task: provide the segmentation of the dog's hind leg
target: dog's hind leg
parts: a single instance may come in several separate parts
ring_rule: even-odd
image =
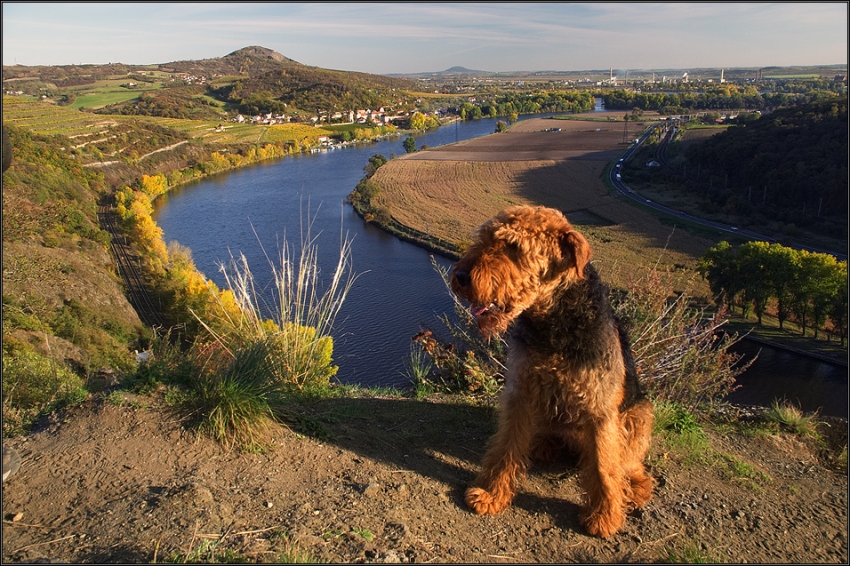
[[[636,507],[642,506],[651,499],[655,482],[653,478],[647,474],[644,463],[649,450],[653,423],[653,408],[651,402],[644,399],[621,414],[622,427],[625,433],[625,448],[623,458],[623,466],[630,483],[630,488],[626,498]]]
[[[478,514],[495,514],[504,510],[511,502],[521,479],[529,464],[529,455],[535,432],[535,415],[534,404],[523,398],[517,392],[507,393],[500,414],[498,430],[490,442],[490,447],[484,459],[482,469],[477,478],[473,487],[468,488],[465,495],[465,501],[468,507]]]

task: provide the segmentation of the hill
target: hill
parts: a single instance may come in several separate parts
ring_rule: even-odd
[[[284,67],[290,68],[307,67],[300,63],[288,58],[273,50],[258,46],[249,46],[230,53],[223,57],[198,60],[189,60],[158,64],[158,69],[162,71],[183,73],[213,75],[233,75],[254,77]]]
[[[123,64],[46,66],[33,67],[3,66],[4,87],[39,96],[46,92],[71,104],[79,92],[78,87],[105,88],[105,83],[123,81],[124,93],[117,102],[107,101],[103,113],[201,119],[223,119],[225,109],[253,115],[271,112],[285,114],[297,121],[305,121],[318,112],[345,112],[359,109],[396,108],[413,109],[416,98],[417,84],[412,80],[364,73],[325,69],[302,64],[270,49],[258,46],[251,46],[237,50],[223,57],[132,66]]]
[[[109,251],[109,237],[99,226],[97,205],[109,188],[102,173],[83,166],[63,149],[68,139],[35,135],[14,127],[9,133],[14,149],[10,168],[3,175],[2,229],[3,265],[3,353],[5,370],[10,355],[30,351],[64,362],[84,377],[92,376],[102,368],[129,369],[133,363],[127,347],[139,344],[145,333],[138,316],[125,297]],[[4,158],[10,146],[4,142]],[[8,415],[4,408],[4,432]],[[4,388],[13,384],[7,383],[4,371]]]
[[[803,227],[808,227],[836,238],[847,239],[848,177],[847,159],[848,149],[848,128],[847,97],[822,99],[803,105],[779,109],[761,118],[731,127],[689,148],[686,153],[686,170],[693,172],[700,170],[701,179],[697,190],[705,195],[706,199],[730,215],[768,217],[772,220]],[[713,187],[707,191],[703,185],[713,179]]]

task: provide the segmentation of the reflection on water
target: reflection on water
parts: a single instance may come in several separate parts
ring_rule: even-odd
[[[830,364],[811,358],[748,340],[743,340],[731,348],[734,352],[743,354],[746,361],[758,354],[756,361],[745,373],[738,377],[738,384],[742,387],[730,395],[729,399],[732,403],[765,406],[769,406],[774,399],[784,399],[791,402],[807,412],[817,411],[826,416],[848,417],[848,380],[847,367],[836,364]]]

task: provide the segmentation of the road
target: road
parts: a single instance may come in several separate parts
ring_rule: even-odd
[[[734,235],[759,241],[776,242],[774,238],[748,230],[696,217],[651,201],[633,190],[621,180],[621,170],[624,163],[629,160],[632,156],[656,128],[661,128],[665,125],[653,125],[648,128],[622,155],[616,164],[609,171],[609,179],[611,183],[620,194],[645,206],[677,218]],[[812,252],[824,253],[832,255],[838,259],[846,261],[847,255],[808,246],[792,245],[794,249],[806,250]],[[666,163],[663,159],[663,149],[674,133],[675,126],[670,125],[660,148],[659,155],[662,164]]]

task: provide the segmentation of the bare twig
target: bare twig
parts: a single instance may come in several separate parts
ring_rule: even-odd
[[[36,547],[50,544],[61,541],[70,539],[75,537],[78,535],[70,535],[63,537],[49,541],[38,543],[33,544],[22,547],[14,551],[13,554],[20,552],[27,549]]]
[[[14,526],[21,526],[39,528],[49,528],[51,527],[40,525],[39,525],[24,523],[17,521],[3,520],[3,523],[8,524]]]

